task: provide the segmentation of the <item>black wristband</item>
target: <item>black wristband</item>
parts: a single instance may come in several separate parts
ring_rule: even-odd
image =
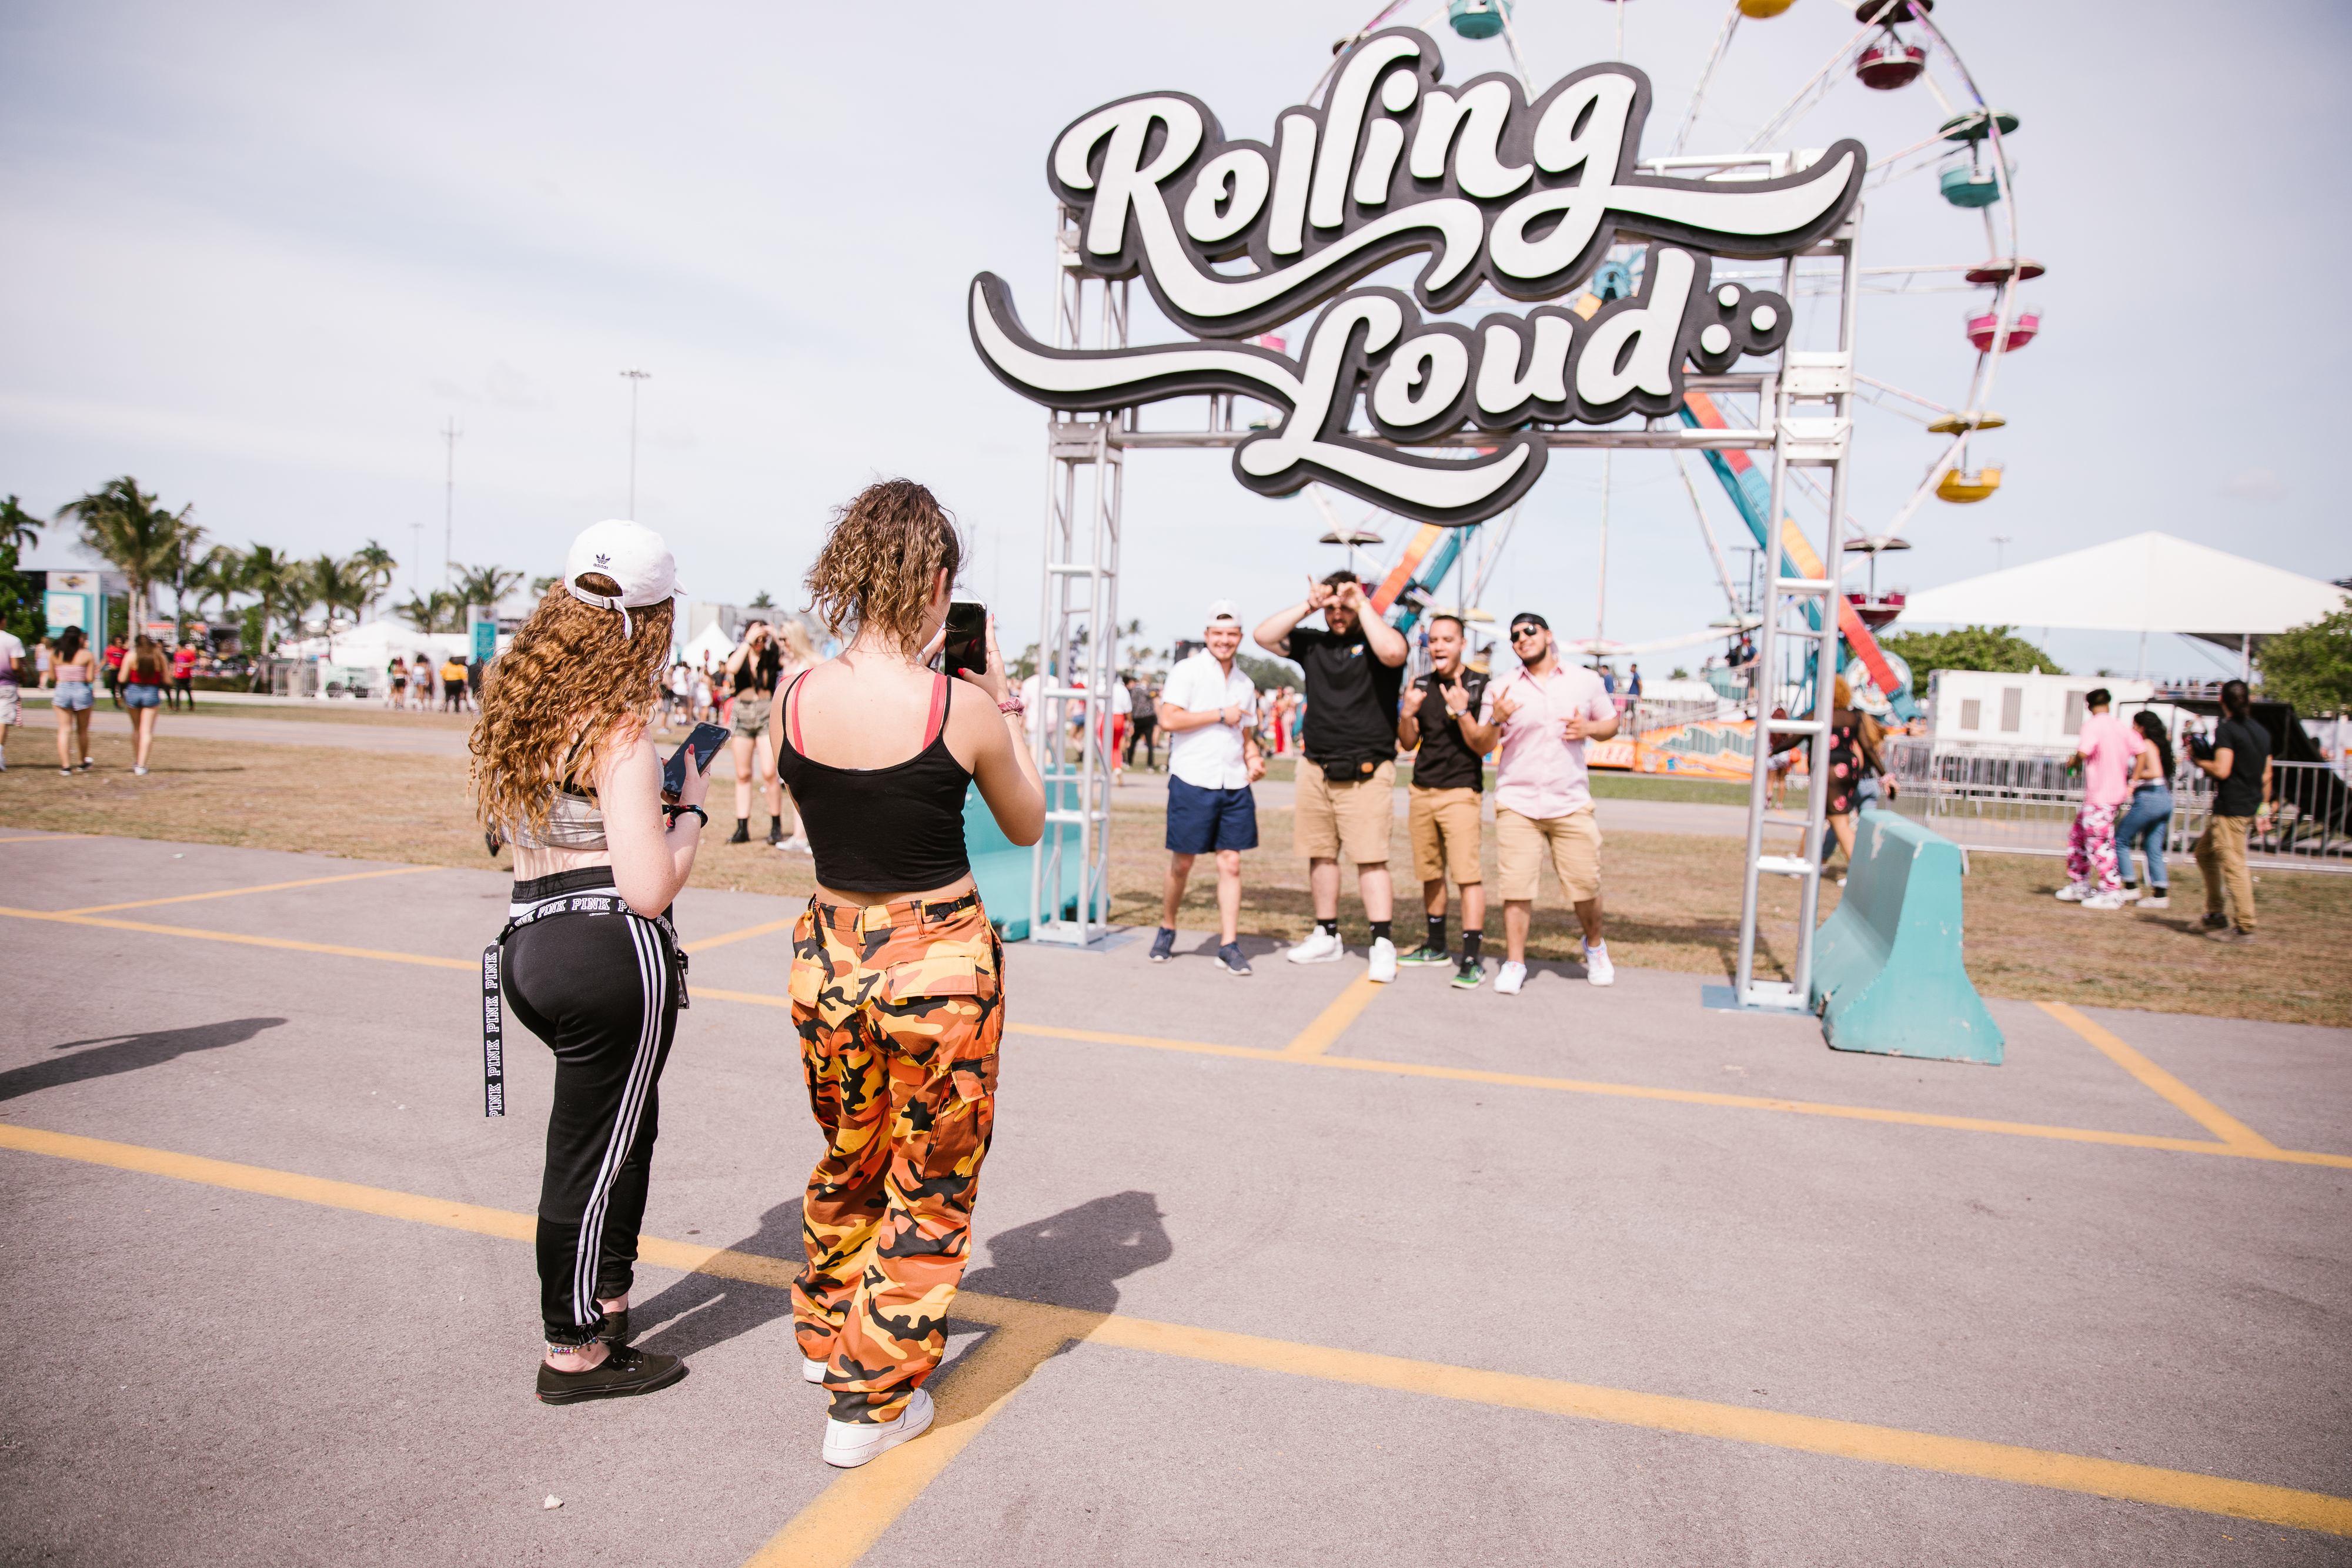
[[[681,805],[671,809],[670,813],[671,825],[675,827],[682,815],[690,812],[698,820],[702,827],[708,829],[709,820],[704,809],[698,805]]]

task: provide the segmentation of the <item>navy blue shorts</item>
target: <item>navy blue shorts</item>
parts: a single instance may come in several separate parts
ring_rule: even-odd
[[[1171,775],[1168,788],[1166,848],[1176,853],[1197,854],[1223,850],[1243,851],[1257,848],[1257,831],[1253,794],[1247,786],[1227,789],[1202,789]]]

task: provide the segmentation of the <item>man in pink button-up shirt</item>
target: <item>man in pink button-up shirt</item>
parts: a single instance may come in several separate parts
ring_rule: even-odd
[[[1524,986],[1526,941],[1546,852],[1583,928],[1588,981],[1597,986],[1613,983],[1613,969],[1603,941],[1599,857],[1602,841],[1593,810],[1585,759],[1586,742],[1613,737],[1620,725],[1615,704],[1594,671],[1561,664],[1548,622],[1534,612],[1520,612],[1511,622],[1510,640],[1522,668],[1488,685],[1478,724],[1462,721],[1465,741],[1480,751],[1501,745],[1496,791],[1499,892],[1504,904],[1507,956],[1496,985],[1499,994],[1516,994]]]

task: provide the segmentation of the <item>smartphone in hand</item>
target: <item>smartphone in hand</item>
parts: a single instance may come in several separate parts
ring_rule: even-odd
[[[729,730],[718,725],[700,722],[664,766],[663,790],[666,797],[676,799],[682,790],[686,779],[685,769],[690,754],[697,773],[708,772],[718,748],[728,740]]]
[[[952,677],[963,671],[983,674],[987,666],[987,611],[980,601],[958,600],[950,602],[946,622],[941,660],[941,671]]]

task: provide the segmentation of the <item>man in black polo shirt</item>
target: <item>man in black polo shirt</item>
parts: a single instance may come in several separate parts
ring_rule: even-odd
[[[1295,843],[1310,861],[1310,884],[1318,929],[1285,955],[1293,963],[1335,962],[1345,955],[1337,927],[1341,856],[1354,862],[1371,936],[1368,977],[1380,983],[1394,979],[1397,957],[1391,936],[1392,890],[1388,861],[1392,810],[1397,706],[1407,648],[1404,637],[1373,612],[1354,572],[1343,570],[1310,585],[1307,601],[1272,615],[1256,629],[1255,640],[1269,652],[1296,660],[1303,669],[1307,706],[1296,786]],[[1301,627],[1298,622],[1320,610],[1328,630]]]
[[[2218,941],[2241,943],[2254,940],[2256,922],[2252,880],[2245,859],[2248,833],[2272,808],[2271,738],[2264,727],[2251,717],[2249,688],[2244,681],[2225,682],[2220,695],[2223,716],[2210,743],[2192,746],[2191,759],[2199,769],[2218,781],[2206,831],[2194,843],[2193,853],[2204,883],[2206,935]]]
[[[1465,945],[1454,987],[1474,989],[1482,980],[1481,951],[1485,903],[1481,859],[1484,762],[1462,736],[1461,720],[1466,716],[1475,724],[1487,681],[1484,674],[1464,668],[1465,626],[1456,616],[1443,614],[1431,618],[1426,635],[1433,668],[1406,689],[1401,700],[1398,744],[1402,749],[1415,751],[1408,825],[1416,873],[1423,884],[1427,926],[1425,944],[1399,959],[1404,965],[1443,965],[1451,962],[1445,936],[1448,873],[1461,888]]]

